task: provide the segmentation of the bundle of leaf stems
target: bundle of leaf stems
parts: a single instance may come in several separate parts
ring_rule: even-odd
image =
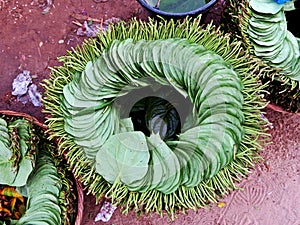
[[[99,33],[96,39],[88,39],[82,45],[67,52],[67,55],[60,57],[59,61],[64,65],[53,68],[49,79],[44,80],[43,85],[46,90],[43,99],[45,107],[44,111],[48,116],[46,122],[49,128],[50,140],[57,140],[60,154],[66,154],[69,163],[75,175],[82,181],[89,193],[94,194],[99,201],[102,197],[110,199],[116,205],[120,205],[125,213],[132,209],[139,213],[157,212],[162,215],[165,211],[173,220],[178,210],[195,209],[217,201],[231,190],[238,188],[236,184],[249,174],[255,163],[261,158],[258,153],[262,149],[262,145],[267,142],[266,123],[261,117],[261,110],[265,107],[266,103],[263,99],[265,85],[261,85],[260,78],[267,71],[258,60],[251,57],[249,53],[245,52],[242,47],[242,42],[231,39],[229,34],[225,34],[211,24],[201,25],[201,16],[193,19],[189,18],[179,21],[161,19],[160,21],[151,19],[147,22],[134,20],[127,22],[121,22],[111,25],[107,31]],[[77,145],[64,128],[64,113],[61,107],[61,101],[64,86],[71,82],[75,73],[81,73],[89,61],[95,61],[114,40],[124,40],[131,37],[134,41],[143,40],[153,40],[173,38],[183,38],[193,43],[199,44],[221,56],[239,75],[242,81],[243,87],[242,93],[244,97],[243,110],[245,120],[242,125],[245,133],[239,148],[235,150],[234,160],[227,166],[210,179],[202,181],[199,185],[193,188],[187,188],[183,186],[173,193],[167,195],[155,190],[151,190],[144,193],[130,192],[125,185],[117,181],[113,184],[109,183],[95,171],[95,162],[87,159],[81,147]]]

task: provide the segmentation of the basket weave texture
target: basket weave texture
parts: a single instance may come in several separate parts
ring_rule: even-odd
[[[75,223],[74,225],[81,225],[82,223],[83,214],[84,204],[84,195],[82,185],[80,181],[74,176],[75,184],[76,182],[77,198],[77,213]],[[47,126],[34,117],[28,114],[22,112],[18,112],[7,110],[0,110],[0,114],[8,116],[22,117],[23,118],[38,126],[43,130],[47,130]]]

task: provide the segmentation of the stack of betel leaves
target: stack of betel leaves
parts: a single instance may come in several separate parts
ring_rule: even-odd
[[[76,211],[76,195],[69,192],[74,186],[70,179],[70,175],[67,175],[67,168],[57,167],[62,162],[55,162],[51,154],[55,151],[55,146],[49,144],[40,128],[34,125],[28,120],[0,114],[0,204],[0,224],[15,224],[19,225],[32,224],[38,225],[41,224],[53,224],[57,225],[64,224],[73,224]]]
[[[264,87],[259,80],[262,72],[259,63],[242,50],[241,42],[231,39],[229,34],[224,34],[218,29],[210,24],[205,27],[201,25],[201,16],[180,21],[151,20],[144,22],[135,20],[113,24],[104,32],[100,32],[96,39],[90,39],[60,59],[64,64],[53,69],[49,79],[44,81],[45,92],[43,100],[46,113],[51,114],[46,122],[51,134],[50,138],[58,141],[61,153],[65,153],[74,172],[93,195],[99,199],[104,196],[116,204],[123,206],[124,213],[133,208],[138,212],[166,212],[174,218],[176,210],[194,209],[216,201],[230,190],[236,188],[235,183],[246,175],[259,157],[258,153],[265,138],[265,123],[260,114],[260,110],[265,105],[261,91]],[[176,98],[167,98],[170,89],[192,104],[192,108],[178,102]],[[188,113],[183,117],[180,109],[187,109]],[[135,99],[137,104],[130,104],[130,99]]]
[[[65,99],[66,110],[70,108],[75,109],[80,100],[88,95],[77,97],[84,91],[71,90],[70,85],[85,86],[113,87],[117,94],[105,95],[100,101],[102,93],[96,93],[91,95],[99,98],[96,104],[100,104],[108,99],[112,99],[113,95],[117,98],[119,93],[126,85],[115,85],[107,79],[97,82],[96,77],[102,75],[110,78],[114,76],[114,71],[118,71],[124,68],[122,75],[125,80],[131,80],[136,86],[151,85],[152,83],[143,79],[139,73],[143,71],[163,82],[174,81],[174,85],[186,92],[185,96],[191,96],[192,101],[198,110],[194,120],[183,123],[184,128],[176,141],[168,140],[164,141],[155,129],[155,121],[151,121],[160,118],[164,120],[160,115],[168,109],[158,107],[161,102],[149,105],[153,107],[147,111],[152,116],[146,119],[151,132],[150,136],[146,137],[143,133],[135,131],[132,125],[122,127],[123,123],[116,114],[110,111],[117,110],[113,107],[105,107],[108,116],[115,117],[110,121],[105,120],[102,124],[109,128],[101,130],[106,135],[115,134],[94,146],[98,151],[96,157],[96,170],[108,181],[112,183],[118,178],[127,186],[129,190],[143,192],[154,189],[166,194],[173,193],[181,185],[188,187],[195,187],[203,180],[214,176],[217,172],[231,161],[232,149],[235,144],[239,145],[244,131],[241,125],[244,117],[241,111],[243,100],[241,92],[241,82],[237,76],[219,55],[207,50],[202,46],[192,44],[184,40],[173,39],[150,41],[139,41],[135,43],[130,39],[123,41],[114,41],[108,50],[93,63],[96,68],[99,61],[103,63],[99,73],[92,72],[87,68],[78,84],[73,82],[66,86],[65,93],[69,90],[79,100],[70,105],[69,94]],[[67,131],[77,137],[81,135],[79,140],[91,141],[91,135],[99,130],[86,129],[88,133],[83,133],[77,121],[78,116],[75,114],[65,120],[70,125]],[[115,55],[127,55],[122,59],[122,63],[126,63],[125,59],[137,59],[136,64],[130,63],[119,66],[117,57],[109,57]],[[102,110],[86,113],[97,121],[97,114]],[[139,47],[138,51],[130,50],[137,46]],[[225,97],[228,104],[226,105],[222,102]],[[173,56],[168,58],[165,53],[169,53]],[[206,150],[200,150],[201,146],[205,146]],[[145,60],[139,60],[141,54]],[[178,57],[183,54],[190,57]],[[88,152],[90,145],[84,148]],[[212,98],[218,93],[218,98]],[[185,72],[178,69],[183,67]],[[87,124],[84,128],[92,127]],[[142,68],[135,68],[139,64]],[[116,62],[109,61],[113,58]],[[80,145],[82,142],[75,140]],[[164,75],[168,79],[163,80]],[[193,63],[198,61],[203,63]],[[204,85],[210,81],[209,85]],[[87,89],[90,93],[92,89]],[[86,103],[90,102],[86,98]]]
[[[297,10],[294,6],[294,1],[255,0],[245,0],[241,1],[231,0],[228,11],[233,19],[237,26],[232,26],[236,31],[231,30],[242,38],[247,48],[256,56],[263,60],[266,66],[265,70],[270,71],[262,78],[263,82],[269,82],[266,90],[268,91],[267,98],[272,102],[281,106],[287,111],[298,112],[300,108],[300,37],[296,37],[293,33],[288,30],[289,24],[298,22],[296,21],[287,21],[286,14],[293,10]]]

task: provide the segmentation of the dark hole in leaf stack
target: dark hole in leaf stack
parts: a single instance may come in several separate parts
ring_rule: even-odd
[[[118,98],[115,102],[121,109],[121,118],[125,118],[130,117],[133,123],[135,131],[142,131],[146,136],[150,136],[151,133],[159,134],[164,141],[171,140],[176,140],[178,139],[177,135],[180,134],[183,125],[188,116],[192,114],[193,105],[190,99],[186,98],[172,87],[154,83],[152,85],[131,91],[125,95]]]
[[[174,140],[181,131],[181,127],[180,118],[179,114],[176,109],[171,103],[164,99],[159,97],[151,96],[144,98],[137,102],[133,107],[130,113],[130,118],[131,116],[134,126],[135,131],[142,131],[146,136],[150,136],[151,132],[156,134],[159,133],[162,139],[167,140]]]

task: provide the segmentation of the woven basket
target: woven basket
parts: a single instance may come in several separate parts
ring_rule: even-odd
[[[270,103],[267,105],[267,108],[271,109],[271,110],[285,114],[295,114],[300,116],[300,112],[296,113],[289,112],[285,110],[281,107],[277,105]]]
[[[77,198],[77,213],[75,223],[74,225],[81,225],[82,223],[83,214],[84,204],[84,195],[82,186],[81,182],[77,179],[76,179],[74,175],[75,184],[76,182]],[[2,114],[8,116],[22,117],[23,118],[38,126],[43,130],[47,130],[47,126],[34,117],[25,113],[20,112],[16,112],[8,110],[0,110],[0,114]]]

